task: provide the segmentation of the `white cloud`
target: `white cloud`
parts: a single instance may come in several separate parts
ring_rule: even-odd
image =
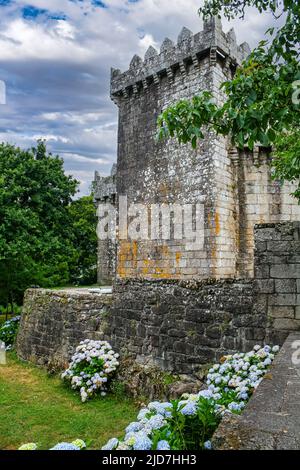
[[[70,142],[70,141],[71,140],[66,137],[56,135],[42,134],[36,134],[32,136],[32,138],[34,141],[41,140],[45,140],[48,142],[60,142],[66,144]]]
[[[35,20],[22,18],[22,9],[27,2],[17,0],[7,7],[0,7],[0,79],[5,80],[7,88],[7,106],[0,109],[0,139],[26,147],[33,145],[36,137],[47,137],[49,149],[54,153],[58,153],[64,157],[66,170],[80,176],[82,187],[86,192],[95,170],[109,174],[109,164],[116,160],[117,142],[117,108],[109,99],[109,75],[111,66],[126,70],[132,57],[136,53],[142,56],[151,44],[158,49],[165,36],[175,40],[184,25],[196,33],[202,29],[202,23],[196,12],[202,0],[140,0],[134,3],[123,0],[103,0],[107,8],[92,7],[90,0],[79,1],[61,0],[30,0],[30,6],[50,11],[55,15],[62,13],[67,17],[66,21],[49,19],[49,15],[38,16]],[[263,36],[263,32],[273,20],[267,15],[260,15],[250,9],[244,23],[237,20],[230,24],[224,21],[225,31],[234,25],[239,43],[248,40],[253,47]]]

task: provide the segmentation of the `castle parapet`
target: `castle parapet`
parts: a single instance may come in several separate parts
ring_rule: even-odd
[[[114,164],[111,170],[111,174],[108,176],[102,177],[97,170],[95,173],[94,183],[94,201],[96,205],[102,202],[114,202],[116,195],[116,164]]]
[[[234,30],[232,28],[227,34],[223,32],[222,27],[221,20],[217,18],[212,18],[211,20],[204,22],[204,30],[194,35],[191,31],[184,27],[180,33],[176,45],[167,37],[163,42],[159,52],[152,46],[149,47],[145,54],[144,60],[140,57],[136,55],[131,59],[129,70],[123,73],[118,69],[111,69],[111,97],[114,101],[120,96],[126,97],[130,94],[136,95],[140,90],[146,90],[151,83],[159,84],[162,76],[167,75],[171,80],[178,68],[184,75],[189,64],[198,65],[199,61],[212,52],[212,56],[216,61],[216,56],[223,60],[229,60],[229,65],[235,67],[240,64],[250,54],[250,47],[246,42],[238,46]]]

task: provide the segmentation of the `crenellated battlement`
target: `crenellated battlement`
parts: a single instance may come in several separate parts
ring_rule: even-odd
[[[122,73],[119,69],[111,69],[111,96],[114,101],[119,97],[126,97],[130,94],[136,95],[140,90],[146,90],[151,83],[159,84],[162,76],[167,75],[171,80],[174,76],[175,72],[179,69],[182,74],[185,74],[188,66],[192,63],[196,68],[204,56],[211,55],[212,63],[218,58],[223,61],[227,61],[227,65],[235,67],[243,61],[250,54],[250,47],[246,42],[238,46],[234,29],[232,29],[227,33],[223,33],[221,19],[214,18],[204,23],[204,29],[195,35],[185,27],[181,30],[176,44],[168,38],[164,39],[159,52],[152,46],[148,48],[143,59],[137,55],[132,58],[128,71]]]

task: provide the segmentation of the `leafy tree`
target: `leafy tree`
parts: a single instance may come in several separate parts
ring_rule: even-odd
[[[282,181],[288,181],[296,184],[296,189],[293,194],[300,201],[300,185],[299,181],[300,169],[300,146],[299,129],[280,135],[276,140],[276,149],[272,163],[274,171],[274,177]]]
[[[257,142],[265,146],[273,145],[278,148],[274,176],[290,180],[292,171],[293,181],[299,181],[300,173],[300,157],[299,153],[300,125],[300,77],[299,54],[300,32],[300,2],[292,0],[238,0],[234,1],[206,0],[199,12],[204,19],[223,13],[228,20],[237,17],[244,18],[246,8],[250,6],[257,8],[260,13],[271,11],[276,19],[285,18],[284,25],[268,29],[266,33],[267,39],[261,42],[237,70],[233,80],[227,81],[221,87],[226,97],[223,106],[217,106],[210,92],[204,91],[190,100],[183,100],[165,110],[158,119],[159,133],[160,138],[171,136],[176,138],[181,143],[191,142],[192,146],[196,148],[198,139],[203,138],[203,129],[212,129],[218,134],[230,136],[233,144],[242,148],[247,145],[251,150]],[[300,189],[295,195],[300,196]]]
[[[14,301],[20,302],[24,289],[33,284],[48,287],[64,284],[69,281],[70,275],[69,262],[76,257],[76,252],[70,236],[70,229],[72,225],[71,215],[68,208],[77,189],[78,182],[70,176],[66,176],[63,169],[63,161],[58,157],[47,154],[45,144],[40,141],[36,148],[26,151],[8,144],[0,144],[0,293],[1,303],[13,305]]]
[[[96,232],[97,220],[95,208],[92,195],[88,196],[85,196],[77,200],[73,201],[69,207],[69,212],[72,222],[73,227],[72,230],[72,239],[74,246],[76,249],[76,257],[75,261],[71,267],[71,280],[76,283],[83,284],[92,284],[96,282],[97,278],[97,236]]]

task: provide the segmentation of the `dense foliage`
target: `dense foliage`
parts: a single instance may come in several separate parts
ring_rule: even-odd
[[[236,354],[224,357],[219,364],[214,365],[209,371],[206,383],[207,389],[201,391],[197,394],[184,394],[181,399],[168,402],[153,402],[139,412],[137,421],[133,422],[126,428],[125,437],[121,440],[112,437],[102,450],[186,450],[211,449],[211,444],[210,440],[222,417],[226,413],[240,414],[253,393],[264,377],[276,354],[279,350],[278,346],[271,347],[267,346],[261,347],[257,345],[253,350],[247,353]]]
[[[70,382],[73,389],[79,389],[82,402],[83,402],[99,393],[105,397],[108,382],[119,365],[118,360],[119,355],[113,351],[108,342],[103,341],[86,340],[80,342],[80,343],[71,359],[68,369],[62,373],[62,379]]]
[[[13,347],[17,333],[19,325],[20,320],[21,316],[16,316],[6,321],[1,325],[0,326],[0,341],[4,341],[7,350],[11,349]]]
[[[275,178],[284,181],[292,182],[295,186],[294,196],[300,201],[300,182],[299,178],[300,172],[300,129],[295,128],[289,132],[286,132],[278,136],[276,140],[276,149],[272,163]]]
[[[72,241],[76,251],[76,255],[71,267],[70,279],[72,283],[90,285],[95,283],[97,278],[97,234],[96,232],[97,220],[95,207],[92,195],[83,197],[72,202],[69,207],[69,213],[72,223]]]
[[[88,283],[95,279],[95,271],[97,246],[95,233],[96,222],[92,215],[94,209],[91,197],[76,201],[71,200],[77,191],[78,183],[74,178],[65,174],[62,159],[47,152],[44,142],[39,142],[36,148],[25,151],[8,144],[0,144],[0,304],[13,306],[14,302],[20,302],[25,289],[31,285],[38,285],[42,287],[52,287],[75,282],[84,282],[86,274]]]
[[[225,96],[224,104],[220,106],[216,104],[210,91],[204,91],[190,100],[183,100],[163,111],[158,120],[159,137],[175,136],[180,143],[190,142],[195,149],[197,140],[203,138],[205,130],[210,129],[221,135],[229,135],[233,144],[242,148],[247,145],[251,150],[257,142],[264,146],[275,145],[275,150],[279,139],[280,152],[276,155],[283,159],[277,175],[289,180],[289,168],[293,165],[293,175],[299,182],[299,153],[293,153],[299,149],[300,103],[300,75],[299,54],[300,32],[300,3],[292,0],[275,1],[271,0],[244,0],[233,2],[217,0],[206,0],[203,7],[199,11],[204,19],[223,13],[227,18],[244,17],[246,7],[251,6],[256,7],[259,12],[271,11],[276,19],[283,17],[285,21],[283,26],[271,28],[266,32],[266,40],[260,42],[250,55],[237,70],[233,79],[222,84],[221,88]],[[285,139],[285,147],[280,146],[280,138],[293,134],[293,139]],[[296,139],[296,148],[293,147]]]

